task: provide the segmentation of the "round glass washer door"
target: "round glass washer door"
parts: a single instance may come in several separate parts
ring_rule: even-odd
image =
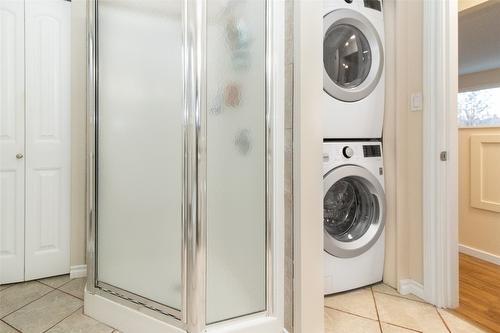
[[[363,99],[373,91],[379,82],[383,67],[383,49],[380,38],[374,26],[360,13],[347,9],[339,9],[331,12],[324,16],[323,59],[324,74],[323,81],[324,90],[331,96],[342,101],[351,102]]]
[[[358,256],[368,250],[379,238],[384,228],[385,200],[383,188],[379,181],[366,169],[358,166],[349,165],[337,168],[329,172],[324,178],[324,249],[330,254],[337,257],[348,258]]]

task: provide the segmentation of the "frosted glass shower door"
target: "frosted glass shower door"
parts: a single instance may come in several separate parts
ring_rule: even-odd
[[[182,239],[183,129],[184,120],[183,99],[183,27],[182,22],[183,0],[98,0],[97,5],[97,56],[98,64],[96,166],[97,183],[96,188],[97,205],[96,210],[97,239],[96,249],[98,286],[113,287],[174,309],[182,309]]]
[[[208,0],[207,5],[207,201],[207,324],[266,310],[266,0]]]

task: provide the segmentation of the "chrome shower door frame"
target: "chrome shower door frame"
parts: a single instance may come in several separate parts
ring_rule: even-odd
[[[188,154],[184,153],[183,170],[182,219],[183,226],[182,249],[182,302],[181,309],[175,309],[111,285],[98,281],[97,262],[98,247],[97,243],[97,190],[98,182],[97,178],[98,158],[97,150],[98,140],[98,77],[99,73],[98,54],[98,23],[97,0],[87,0],[87,7],[87,169],[86,175],[87,191],[87,200],[86,204],[87,214],[87,226],[86,230],[87,248],[87,270],[88,280],[86,288],[87,292],[101,296],[128,307],[141,310],[178,328],[187,329],[186,321],[187,285],[187,271],[186,267],[187,243],[185,239],[186,227],[185,223],[187,212],[186,197],[186,158]],[[184,105],[185,122],[183,131],[184,141],[186,141],[188,130],[187,106]],[[189,0],[185,0],[182,23],[185,30],[187,21],[186,10]],[[185,91],[187,82],[183,82]],[[186,51],[184,49],[184,58]]]
[[[97,186],[98,102],[98,43],[97,0],[87,0],[87,92],[86,203],[87,282],[86,291],[91,294],[98,295],[130,308],[139,309],[154,317],[191,333],[202,332],[206,327],[206,239],[207,233],[206,210],[206,127],[207,108],[206,103],[206,12],[207,0],[183,0],[182,22],[184,33],[183,55],[184,67],[184,115],[183,136],[184,140],[182,214],[182,304],[180,310],[172,308],[107,284],[98,281],[97,266]],[[275,42],[273,35],[273,8],[280,0],[266,0],[266,71],[265,75],[266,87],[266,224],[266,311],[242,316],[228,321],[257,316],[275,316],[274,260],[275,250],[273,241],[275,236],[273,167],[274,159],[273,137],[275,101],[279,94],[274,93],[273,84],[276,74],[273,56],[273,46]]]

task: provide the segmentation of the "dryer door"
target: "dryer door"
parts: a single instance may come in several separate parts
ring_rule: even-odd
[[[375,89],[381,77],[383,65],[383,49],[381,40],[374,26],[361,13],[348,9],[339,9],[331,12],[324,16],[323,62],[324,66],[323,83],[325,92],[334,98],[348,102],[358,101],[366,97]]]
[[[324,249],[333,256],[347,258],[358,256],[368,250],[379,238],[384,228],[385,200],[383,188],[379,181],[365,168],[351,165],[347,165],[331,170],[324,178]]]

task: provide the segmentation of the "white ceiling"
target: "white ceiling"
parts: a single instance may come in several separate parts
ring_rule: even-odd
[[[490,0],[486,4],[468,9],[461,12],[458,19],[459,31],[459,73],[460,75],[493,69],[500,68],[500,0]]]

